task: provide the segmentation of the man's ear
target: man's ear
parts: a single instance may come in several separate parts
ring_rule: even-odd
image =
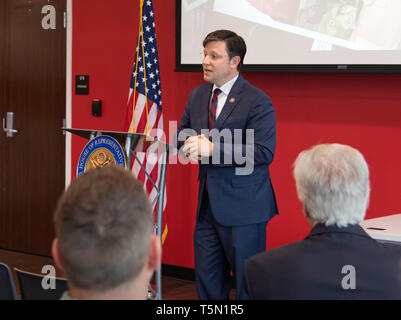
[[[308,219],[310,216],[305,206],[303,204],[303,211],[304,217]]]
[[[62,262],[59,251],[58,246],[58,240],[56,237],[53,241],[52,246],[52,255],[55,263],[58,268],[63,272],[64,272]]]
[[[161,242],[158,236],[154,235],[152,235],[152,237],[148,255],[148,268],[153,270],[157,270],[160,268],[161,258]]]
[[[309,225],[313,228],[316,223],[316,221],[311,217],[309,213],[305,207],[306,206],[303,206],[303,210],[304,216],[306,219]]]
[[[239,56],[233,56],[235,57],[231,58],[230,63],[232,68],[234,69],[238,69],[238,64],[240,63],[241,59]]]

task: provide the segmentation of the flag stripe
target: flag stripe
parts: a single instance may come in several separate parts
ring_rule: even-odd
[[[131,132],[148,134],[159,139],[165,139],[163,132],[163,122],[161,92],[160,72],[158,62],[158,57],[153,8],[152,0],[141,1],[141,12],[139,32],[130,85],[126,115],[126,130]],[[130,168],[132,172],[143,184],[144,190],[149,194],[149,199],[152,203],[157,196],[157,190],[160,180],[162,154],[152,153],[148,150],[143,150],[146,152],[136,152],[137,161],[134,157]],[[163,211],[163,240],[167,233],[167,229],[165,213],[166,203],[166,190],[164,194]],[[143,171],[138,161],[140,161],[157,187],[156,188]],[[144,146],[142,140],[138,150],[142,150]],[[155,203],[153,209],[156,209]]]

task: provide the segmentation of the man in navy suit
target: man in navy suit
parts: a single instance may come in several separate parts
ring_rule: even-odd
[[[200,162],[197,216],[194,235],[195,271],[198,294],[200,299],[229,299],[231,270],[236,280],[236,293],[238,299],[248,299],[243,283],[243,265],[245,260],[255,254],[265,250],[267,222],[278,212],[273,189],[270,181],[269,166],[273,160],[276,141],[276,125],[274,109],[268,95],[248,83],[239,73],[246,51],[245,41],[234,32],[226,30],[218,30],[207,35],[203,43],[204,49],[203,70],[204,80],[209,82],[196,88],[191,92],[178,128],[178,146],[191,159]]]
[[[400,272],[401,246],[381,243],[371,238],[358,224],[364,219],[369,200],[370,189],[368,165],[360,152],[349,146],[337,144],[322,144],[301,152],[295,162],[294,174],[298,196],[303,205],[304,214],[312,229],[308,236],[304,240],[288,244],[257,255],[246,261],[244,274],[247,290],[251,298],[256,299],[401,299]]]

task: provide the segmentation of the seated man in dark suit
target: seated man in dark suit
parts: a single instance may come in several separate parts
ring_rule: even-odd
[[[152,210],[143,187],[128,170],[113,165],[107,167],[91,169],[75,179],[59,200],[55,214],[55,226],[57,238],[53,242],[52,254],[57,265],[63,270],[68,281],[69,290],[63,295],[62,299],[67,300],[79,299],[84,300],[108,300],[145,299],[147,295],[147,286],[155,270],[159,268],[161,252],[160,239],[152,234],[153,226]]]
[[[308,236],[303,240],[285,245],[254,256],[246,261],[244,274],[247,290],[251,298],[256,299],[401,299],[399,271],[401,252],[401,246],[380,243],[370,237],[358,224],[364,219],[369,200],[370,189],[368,165],[360,152],[351,147],[338,144],[322,144],[301,152],[295,162],[294,174],[298,196],[303,205],[304,214],[312,229]]]

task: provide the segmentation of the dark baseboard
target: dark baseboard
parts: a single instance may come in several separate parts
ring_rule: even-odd
[[[162,275],[165,276],[170,277],[177,278],[182,280],[195,281],[195,272],[193,268],[190,268],[172,265],[166,264],[162,264]],[[235,288],[235,280],[232,276],[231,279],[231,288]]]
[[[166,264],[162,264],[162,275],[165,276],[191,281],[195,281],[195,273],[193,268],[190,268],[172,265]]]

